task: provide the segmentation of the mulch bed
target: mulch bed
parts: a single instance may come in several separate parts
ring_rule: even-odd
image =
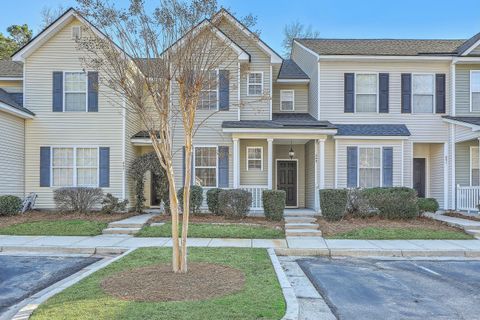
[[[462,229],[449,226],[439,221],[424,217],[419,217],[412,220],[387,220],[376,217],[361,219],[363,218],[345,217],[343,220],[334,222],[329,222],[320,217],[317,221],[324,236],[332,236],[341,233],[349,232],[350,231],[369,227],[390,228],[416,228],[440,230],[451,231],[457,231]]]
[[[189,222],[194,223],[203,223],[236,224],[250,224],[257,225],[274,228],[284,228],[284,221],[273,221],[267,220],[263,217],[247,217],[243,219],[239,220],[235,220],[227,219],[223,216],[218,216],[211,214],[203,214],[199,215],[189,215]],[[171,216],[162,214],[153,218],[149,221],[150,223],[157,222],[171,222]],[[180,220],[181,222],[181,215]]]
[[[460,218],[475,221],[480,221],[480,216],[478,217],[471,216],[462,214],[457,212],[449,211],[447,212],[445,212],[444,215],[452,217]]]
[[[163,264],[133,269],[115,274],[103,280],[101,284],[104,291],[108,294],[123,300],[138,301],[160,302],[173,301],[192,301],[205,300],[234,293],[242,290],[244,286],[245,276],[243,272],[237,269],[222,265],[209,263],[189,263],[188,268],[188,272],[184,274],[178,273],[173,273],[172,268],[170,264]]]
[[[0,227],[6,227],[12,225],[26,222],[47,221],[70,220],[83,220],[103,222],[110,222],[127,218],[136,214],[137,213],[125,213],[103,214],[99,213],[83,214],[76,213],[66,214],[58,212],[49,211],[45,211],[33,210],[35,211],[30,211],[23,214],[19,214],[14,216],[0,216]]]

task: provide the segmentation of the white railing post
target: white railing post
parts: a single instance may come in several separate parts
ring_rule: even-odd
[[[267,140],[268,146],[267,154],[268,162],[268,176],[267,180],[268,185],[268,189],[272,189],[273,183],[273,140],[272,138],[268,138]]]
[[[456,210],[474,211],[478,211],[477,205],[480,205],[480,186],[463,186],[457,185],[456,196]]]
[[[239,188],[247,191],[251,193],[252,197],[251,209],[254,210],[263,210],[262,193],[263,191],[268,189],[268,186],[251,186],[245,185],[247,186],[240,186]]]

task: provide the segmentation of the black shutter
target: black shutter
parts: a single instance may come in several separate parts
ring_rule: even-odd
[[[52,84],[52,111],[55,112],[62,112],[63,110],[63,72],[54,71],[52,79],[53,79]]]
[[[393,148],[391,147],[384,147],[383,150],[382,160],[383,164],[382,172],[383,178],[383,187],[392,187],[393,185]]]
[[[88,72],[88,112],[98,112],[98,72]]]
[[[387,73],[380,73],[379,76],[379,112],[382,113],[388,113],[389,111],[389,74]]]
[[[347,113],[352,113],[354,112],[354,108],[355,82],[355,77],[354,73],[345,73],[344,76],[344,112]]]
[[[110,167],[110,148],[108,147],[100,147],[99,150],[100,169],[99,180],[99,186],[102,187],[109,187]]]
[[[446,75],[444,74],[436,74],[436,113],[445,113],[446,111]]]
[[[227,146],[219,146],[218,149],[218,168],[219,172],[218,174],[219,178],[218,185],[219,188],[228,188],[229,184],[229,147]]]
[[[51,148],[49,147],[40,147],[40,187],[50,187],[50,171],[51,165],[50,167],[51,155]]]
[[[219,70],[219,110],[224,111],[230,110],[229,109],[229,70]]]
[[[357,187],[357,158],[358,148],[356,147],[347,147],[347,187],[349,188],[353,188]]]
[[[412,88],[411,79],[411,74],[401,74],[401,112],[404,113],[411,113],[411,86]]]

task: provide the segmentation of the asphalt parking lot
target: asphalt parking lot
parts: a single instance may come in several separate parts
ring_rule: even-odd
[[[391,260],[363,259],[350,258],[340,259],[316,258],[297,259],[297,262],[330,307],[332,311],[338,319],[372,320],[381,319],[446,319],[480,319],[480,261],[464,260]]]
[[[98,258],[88,257],[68,257],[38,256],[22,256],[0,255],[0,315],[10,307],[43,289],[73,274],[87,266],[99,260]]]

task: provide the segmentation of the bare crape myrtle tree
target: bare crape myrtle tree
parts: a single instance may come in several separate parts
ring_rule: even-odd
[[[220,67],[226,69],[231,64],[237,65],[238,61],[232,57],[231,40],[220,32],[216,25],[218,21],[210,19],[217,10],[216,0],[193,0],[187,3],[180,0],[161,0],[156,8],[147,8],[142,0],[131,0],[128,8],[119,8],[112,2],[104,0],[78,0],[80,14],[95,26],[86,25],[82,30],[82,37],[76,40],[79,48],[85,52],[82,62],[87,69],[98,70],[100,86],[107,87],[123,98],[122,106],[129,117],[138,121],[148,133],[155,151],[168,179],[172,230],[173,255],[172,262],[174,272],[187,272],[187,238],[189,225],[192,148],[194,134],[206,119],[196,121],[197,106],[202,96],[202,89],[206,86],[215,87],[217,79],[209,76]],[[182,216],[177,196],[173,162],[174,156],[184,145],[185,151],[185,172]],[[183,146],[173,146],[175,125],[181,126],[183,137]],[[182,223],[181,235],[179,231],[180,218]]]

